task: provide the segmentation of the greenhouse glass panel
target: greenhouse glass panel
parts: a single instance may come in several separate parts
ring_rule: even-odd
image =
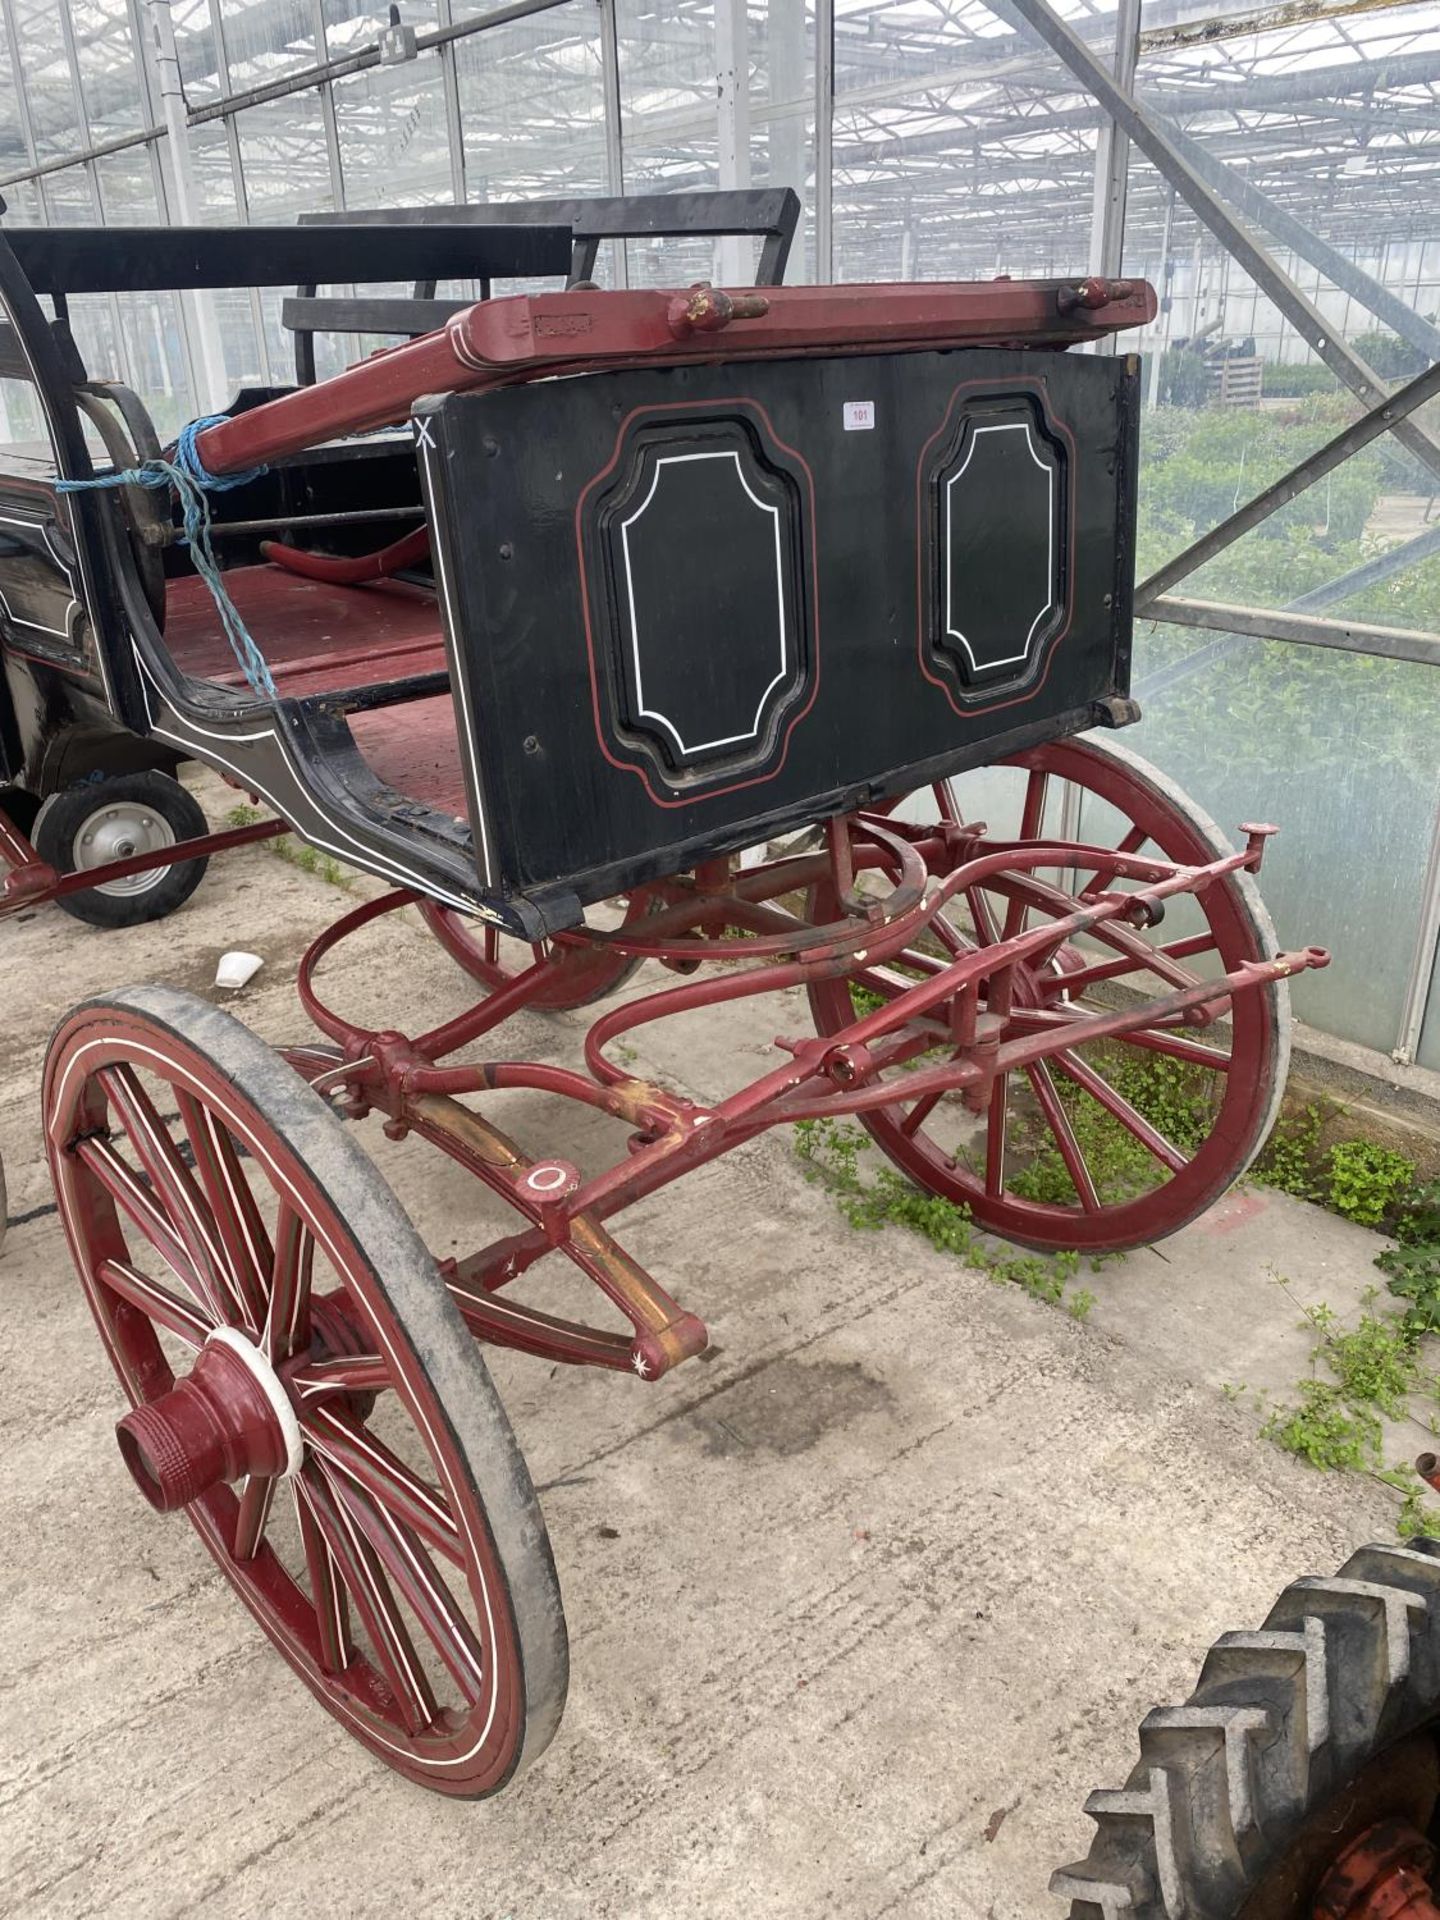
[[[229,63],[230,91],[241,92],[318,63],[323,57],[315,33],[315,9],[311,0],[267,0],[266,4],[256,5],[253,0],[211,0],[218,6]]]
[[[605,186],[604,106],[598,9],[588,0],[578,1],[477,33],[454,43],[468,200],[476,202],[602,193]]]
[[[171,14],[185,98],[192,108],[203,106],[229,91],[228,77],[221,71],[219,42],[215,31],[210,0],[171,0]]]
[[[439,59],[433,52],[398,66],[377,65],[336,83],[333,89],[345,204],[355,208],[418,205],[451,200],[451,172]]]
[[[934,5],[894,8],[866,0],[839,0],[836,9],[834,159],[834,254],[838,279],[986,278],[999,273],[1050,274],[1082,268],[1088,261],[1095,142],[1102,113],[1028,28],[1016,28],[976,0],[938,0]],[[1113,33],[1112,8],[1083,9],[1083,37],[1108,62]]]
[[[323,0],[326,57],[336,59],[375,44],[389,24],[390,10],[387,0]],[[435,0],[407,0],[400,12],[404,23],[421,33],[438,25],[438,13]],[[472,10],[461,5],[453,5],[452,19],[460,21]]]
[[[1405,990],[1420,927],[1423,882],[1435,817],[1440,678],[1426,666],[1288,644],[1139,623],[1133,685],[1146,717],[1122,739],[1184,787],[1233,840],[1241,822],[1267,818],[1282,827],[1266,852],[1261,891],[1286,944],[1323,944],[1336,956],[1329,969],[1306,974],[1294,984],[1296,1013],[1311,1024],[1387,1053],[1396,1044]]]
[[[84,145],[80,132],[81,116],[66,50],[61,0],[7,0],[14,23],[22,79],[38,159],[42,161],[73,155]]]
[[[148,120],[142,79],[131,34],[126,0],[68,0],[77,68],[79,76],[90,140],[98,143],[142,129]],[[84,144],[76,127],[73,149]]]
[[[684,0],[672,7],[656,7],[647,0],[616,0],[626,190],[633,193],[713,188],[720,185],[716,108],[717,57],[713,0]],[[668,240],[627,245],[631,285],[659,285],[710,277],[714,271],[714,245],[709,240]]]

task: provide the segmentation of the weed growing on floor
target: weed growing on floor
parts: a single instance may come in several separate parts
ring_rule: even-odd
[[[862,1169],[861,1154],[869,1152],[871,1143],[860,1128],[836,1120],[820,1119],[796,1122],[796,1150],[805,1166],[806,1177],[828,1187],[847,1222],[858,1230],[875,1230],[893,1224],[917,1234],[938,1250],[949,1253],[1000,1281],[1019,1285],[1035,1299],[1064,1308],[1074,1319],[1084,1320],[1095,1303],[1095,1295],[1083,1287],[1067,1291],[1081,1267],[1081,1255],[1068,1251],[1051,1255],[998,1252],[974,1226],[967,1210],[939,1196],[926,1194],[891,1168]]]
[[[1181,1152],[1194,1153],[1213,1128],[1217,1102],[1216,1077],[1210,1070],[1128,1045],[1087,1049],[1086,1058],[1123,1100]],[[1119,1204],[1150,1191],[1169,1174],[1140,1140],[1061,1070],[1053,1073],[1054,1086],[1100,1197],[1108,1204]],[[1074,1206],[1079,1198],[1064,1160],[1055,1145],[1034,1145],[1028,1162],[1009,1177],[1009,1187],[1018,1197],[1042,1204]]]
[[[329,885],[348,891],[353,889],[354,872],[332,857],[285,834],[265,843],[268,852],[301,871],[311,874]],[[238,804],[230,809],[225,816],[227,826],[240,827],[256,824],[263,816],[258,810],[246,804]]]
[[[1329,1203],[1335,1212],[1364,1226],[1380,1227],[1414,1187],[1415,1163],[1401,1154],[1376,1143],[1358,1139],[1339,1142],[1329,1152]]]
[[[1252,1174],[1257,1181],[1305,1200],[1319,1200],[1320,1137],[1327,1115],[1326,1107],[1312,1101],[1298,1111],[1281,1118],[1254,1163]]]
[[[1415,1413],[1412,1397],[1423,1394],[1433,1401],[1440,1392],[1440,1381],[1426,1366],[1421,1344],[1427,1330],[1408,1312],[1375,1312],[1373,1294],[1353,1324],[1346,1324],[1326,1303],[1302,1306],[1303,1321],[1318,1337],[1311,1354],[1312,1376],[1297,1383],[1295,1402],[1272,1408],[1262,1430],[1268,1439],[1318,1470],[1364,1472],[1401,1494],[1397,1528],[1401,1538],[1440,1531],[1440,1508],[1425,1503],[1425,1487],[1411,1466],[1386,1465],[1382,1418],[1425,1426]],[[1279,1282],[1293,1298],[1288,1282]]]
[[[1312,1102],[1279,1122],[1254,1164],[1253,1177],[1262,1183],[1323,1206],[1341,1216],[1369,1227],[1385,1227],[1405,1208],[1415,1191],[1416,1164],[1406,1156],[1377,1143],[1358,1138],[1343,1139],[1327,1148],[1321,1144],[1324,1127],[1341,1109],[1329,1102]]]
[[[1407,1303],[1404,1314],[1418,1336],[1440,1332],[1440,1179],[1413,1187],[1395,1212],[1393,1230],[1399,1245],[1382,1251],[1376,1258],[1376,1266],[1386,1274],[1390,1293]]]
[[[1353,1407],[1336,1384],[1314,1378],[1297,1383],[1298,1402],[1292,1407],[1273,1409],[1262,1431],[1266,1437],[1315,1468],[1330,1471],[1347,1470],[1367,1472],[1375,1470],[1380,1459],[1383,1434],[1379,1420],[1365,1406]]]

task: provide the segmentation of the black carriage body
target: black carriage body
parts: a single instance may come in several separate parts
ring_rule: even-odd
[[[481,883],[503,897],[566,891],[585,900],[687,868],[705,856],[985,761],[1026,744],[1122,717],[1129,672],[1138,385],[1135,357],[973,349],[613,373],[436,401],[417,410],[421,468],[430,503]]]
[[[49,440],[32,461],[13,448],[0,476],[0,781],[31,801],[84,776],[199,759],[266,801],[306,840],[343,861],[534,938],[576,923],[585,903],[1029,744],[1127,717],[1138,378],[1135,357],[1015,346],[867,354],[849,346],[787,358],[705,363],[587,370],[579,344],[576,373],[417,402],[410,425],[308,442],[212,502],[225,579],[270,653],[280,697],[259,698],[237,672],[164,497],[59,490],[94,474],[81,417],[118,407],[135,447],[105,445],[115,467],[159,446],[137,398],[81,364],[65,302],[94,289],[274,285],[306,271],[340,285],[374,272],[380,216],[358,216],[297,232],[19,232],[0,237],[0,376],[33,388]],[[733,228],[765,234],[764,274],[778,275],[797,209],[791,194],[531,209],[553,223],[488,223],[485,209],[424,209],[384,223],[384,259],[413,282],[403,300],[304,297],[284,303],[303,370],[313,367],[315,331],[415,333],[441,325],[457,304],[433,297],[445,275],[576,277],[611,232]],[[433,557],[392,583],[318,590],[265,562],[264,530],[297,528],[311,552],[356,556],[410,532],[427,516]],[[1019,334],[1086,336],[1060,282],[1041,284]],[[239,415],[285,394],[242,391],[228,410]]]

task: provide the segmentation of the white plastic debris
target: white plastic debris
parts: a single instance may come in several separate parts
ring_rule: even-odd
[[[240,990],[251,980],[264,964],[262,957],[249,952],[235,950],[223,954],[218,965],[215,980],[216,986],[233,990]]]

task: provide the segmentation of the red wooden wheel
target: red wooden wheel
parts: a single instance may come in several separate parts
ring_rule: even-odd
[[[524,967],[549,955],[555,976],[538,988],[527,1004],[548,1011],[570,1010],[593,1004],[619,989],[642,962],[637,958],[602,947],[527,946],[487,923],[480,922],[425,897],[417,902],[422,916],[447,952],[465,972],[491,992],[507,987]]]
[[[895,1072],[896,1102],[861,1116],[877,1144],[917,1185],[969,1208],[978,1224],[1018,1243],[1046,1249],[1124,1250],[1172,1233],[1210,1206],[1243,1173],[1271,1129],[1284,1083],[1289,1044],[1288,991],[1280,983],[1236,996],[1223,1019],[1204,1029],[1160,1025],[1098,1043],[1079,1042],[999,1083],[987,1114],[977,1117],[957,1095],[906,1101],[903,1071]],[[1238,871],[1173,909],[1163,924],[1143,933],[1127,927],[1063,949],[1049,968],[1021,976],[1002,1038],[1034,1033],[1042,1023],[1121,1004],[1126,994],[1155,998],[1169,982],[1145,962],[1152,954],[1162,966],[1221,972],[1277,952],[1272,928],[1251,876]],[[1005,763],[1026,771],[1020,839],[1061,838],[1059,819],[1066,785],[1085,802],[1081,835],[1102,870],[1104,851],[1153,852],[1181,864],[1210,861],[1231,851],[1219,830],[1170,780],[1117,744],[1070,740],[1036,747]],[[960,896],[932,924],[929,952],[859,977],[870,995],[898,993],[926,965],[1057,917],[1074,907],[1059,875],[1033,877],[1016,870]],[[843,978],[813,985],[809,996],[819,1032],[834,1033],[855,1019],[858,987]],[[953,789],[942,782],[933,792],[943,815],[954,817]],[[816,918],[830,918],[836,903],[820,898],[811,905]]]
[[[134,1407],[116,1429],[125,1461],[145,1498],[162,1511],[182,1505],[225,1576],[317,1698],[361,1743],[412,1782],[460,1798],[491,1794],[549,1742],[563,1709],[567,1664],[563,1617],[545,1530],[529,1478],[482,1359],[405,1213],[343,1125],[285,1063],[229,1015],[180,992],[150,986],[90,1001],[69,1016],[52,1042],[44,1078],[47,1145],[61,1217],[105,1346]]]

